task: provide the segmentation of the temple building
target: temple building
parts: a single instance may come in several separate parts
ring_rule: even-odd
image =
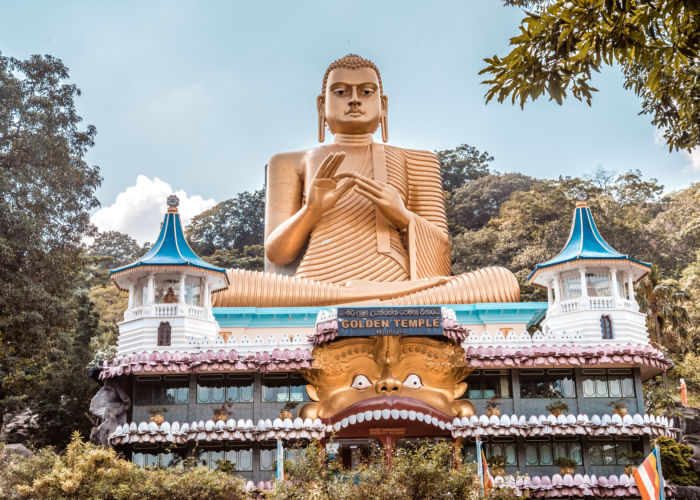
[[[129,293],[129,306],[121,323],[117,356],[92,371],[104,386],[93,405],[103,422],[93,439],[110,445],[141,466],[172,466],[190,455],[215,468],[218,459],[230,460],[252,488],[268,489],[277,463],[276,439],[283,439],[287,446],[317,440],[349,470],[370,452],[373,443],[384,446],[389,461],[392,449],[427,440],[449,440],[464,451],[465,460],[474,460],[476,438],[482,441],[486,455],[503,457],[491,470],[515,487],[543,493],[558,489],[577,497],[639,497],[629,470],[635,453],[648,454],[655,435],[676,436],[674,422],[644,413],[642,383],[669,368],[671,363],[648,342],[644,316],[634,298],[634,285],[649,272],[650,265],[618,253],[605,242],[595,224],[583,193],[576,204],[569,240],[558,256],[535,267],[528,281],[548,290],[548,303],[513,302],[406,306],[342,305],[330,307],[212,307],[212,294],[229,286],[226,270],[205,263],[189,247],[183,233],[176,198],[172,196],[158,238],[150,251],[135,263],[111,271],[112,283]],[[554,463],[563,456],[579,464],[568,470]],[[287,403],[299,403],[289,414],[281,412]],[[517,473],[530,475],[526,480],[507,479]]]

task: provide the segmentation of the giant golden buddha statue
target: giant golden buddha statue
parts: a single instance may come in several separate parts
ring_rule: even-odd
[[[326,71],[317,101],[319,142],[324,142],[326,126],[334,136],[333,144],[296,152],[276,154],[270,159],[267,175],[265,246],[267,272],[254,272],[235,269],[227,271],[231,283],[228,288],[213,295],[213,307],[294,307],[368,303],[402,305],[519,302],[519,286],[511,272],[497,266],[451,277],[451,256],[440,167],[437,157],[431,152],[405,149],[373,142],[372,134],[381,126],[382,140],[388,142],[388,96],[384,94],[380,72],[372,62],[355,55],[349,55],[332,63]]]

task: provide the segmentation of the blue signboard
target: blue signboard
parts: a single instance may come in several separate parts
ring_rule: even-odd
[[[338,336],[383,336],[406,335],[443,335],[443,329],[441,307],[419,306],[407,306],[403,307],[393,306],[391,307],[338,307]]]

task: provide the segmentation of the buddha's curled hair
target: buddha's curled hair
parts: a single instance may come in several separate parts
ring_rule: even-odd
[[[355,54],[350,54],[335,61],[328,67],[324,75],[322,86],[322,95],[325,95],[329,73],[334,69],[341,68],[351,69],[370,68],[376,72],[379,83],[380,90],[380,94],[383,94],[383,86],[381,76],[379,71],[375,64],[371,61],[363,58]]]

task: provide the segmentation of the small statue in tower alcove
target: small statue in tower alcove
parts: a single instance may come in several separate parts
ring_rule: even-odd
[[[178,298],[175,294],[172,287],[169,287],[167,292],[165,296],[164,297],[163,302],[167,304],[177,303],[178,302]]]

